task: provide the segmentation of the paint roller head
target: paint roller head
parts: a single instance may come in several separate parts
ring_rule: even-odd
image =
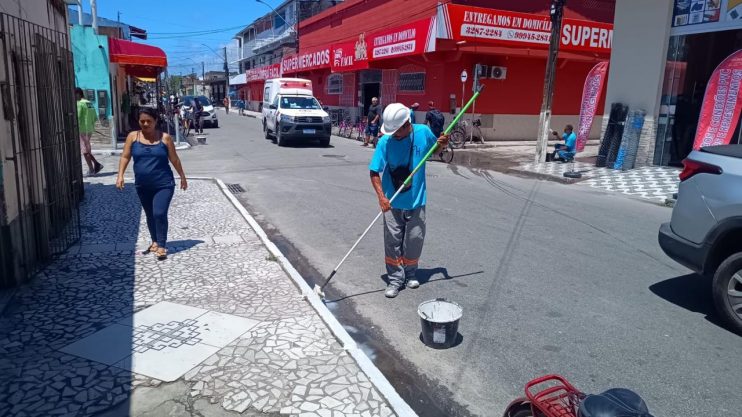
[[[314,287],[314,291],[320,299],[324,302],[325,300],[325,294],[322,290],[322,287],[318,285],[315,285]]]

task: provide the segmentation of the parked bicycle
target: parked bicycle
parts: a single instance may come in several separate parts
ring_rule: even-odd
[[[485,143],[485,137],[481,129],[481,120],[477,118],[472,121],[474,122],[469,122],[469,120],[460,120],[450,133],[450,140],[454,148],[458,149],[463,148],[468,140],[471,145],[476,137],[478,141],[483,144]]]

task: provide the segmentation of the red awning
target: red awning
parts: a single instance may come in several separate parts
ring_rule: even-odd
[[[167,60],[165,52],[157,47],[138,43],[119,39],[109,38],[109,48],[110,62],[117,63],[127,66],[146,66],[150,67],[163,68],[167,66]]]

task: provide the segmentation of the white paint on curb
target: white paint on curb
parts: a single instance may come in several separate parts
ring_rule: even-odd
[[[188,177],[188,179],[206,179],[215,181],[225,195],[253,229],[270,252],[277,260],[285,271],[294,282],[311,305],[341,344],[343,348],[354,358],[361,369],[368,377],[371,382],[385,398],[398,417],[418,417],[412,409],[399,395],[387,379],[360,348],[335,317],[275,244],[271,241],[260,225],[229,190],[224,182],[217,178]]]

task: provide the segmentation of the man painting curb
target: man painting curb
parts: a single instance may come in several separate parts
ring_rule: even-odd
[[[448,137],[444,135],[437,139],[427,126],[412,124],[410,118],[410,109],[401,103],[392,103],[383,111],[381,131],[383,135],[379,141],[369,166],[372,185],[378,197],[380,206],[384,214],[384,231],[385,261],[388,278],[388,285],[384,296],[390,298],[396,297],[402,287],[416,288],[420,285],[415,276],[423,246],[425,231],[426,182],[424,163],[403,192],[390,204],[389,200],[414,168],[437,142],[442,146],[447,146]]]

